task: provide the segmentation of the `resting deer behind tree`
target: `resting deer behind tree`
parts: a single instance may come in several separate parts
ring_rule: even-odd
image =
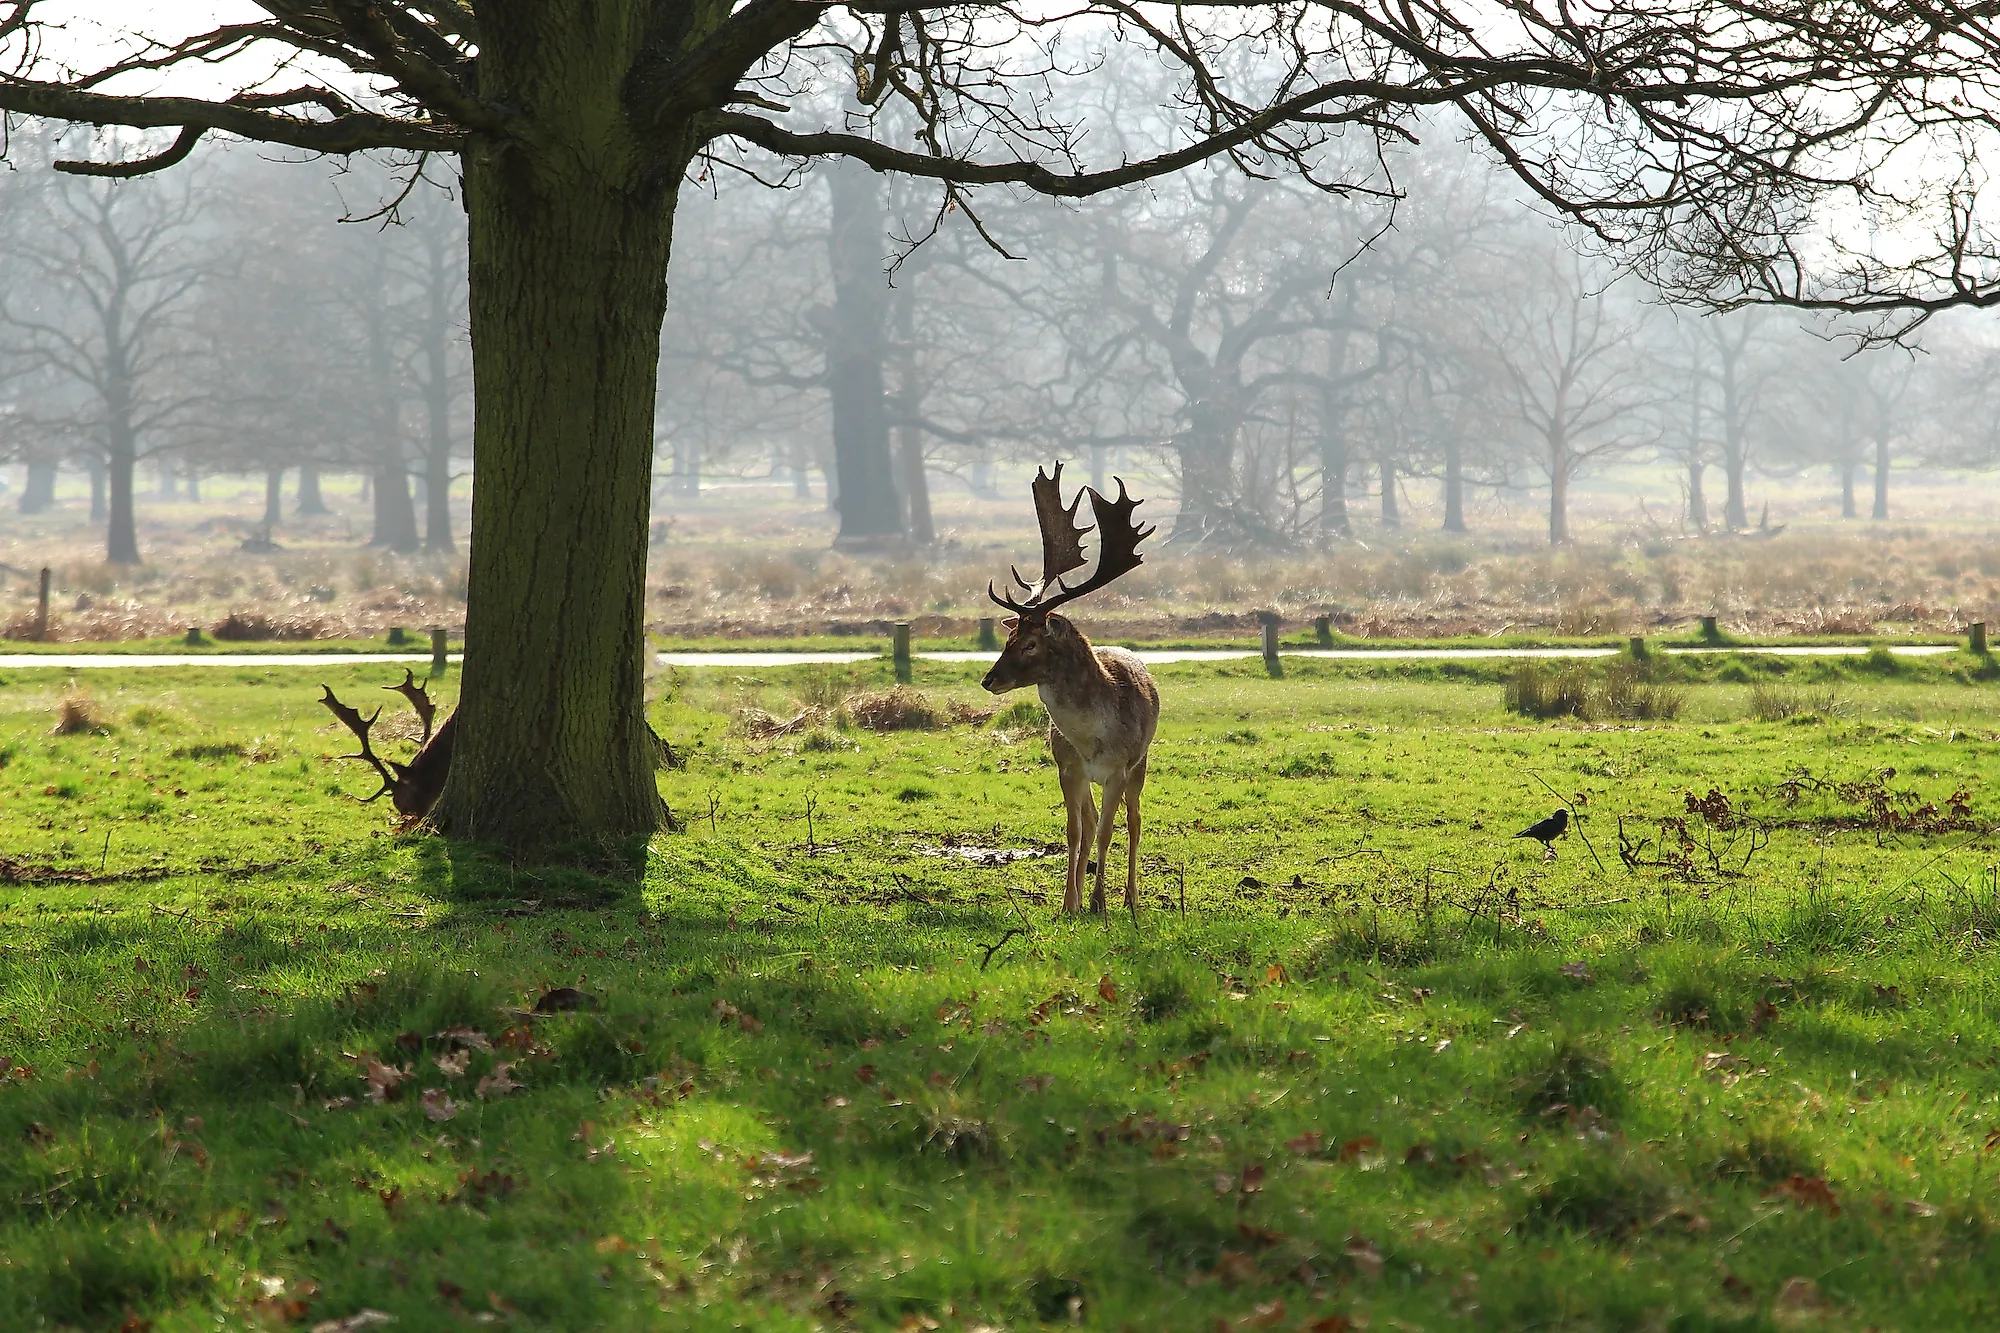
[[[1114,581],[1142,563],[1135,547],[1156,529],[1134,525],[1132,514],[1140,502],[1128,498],[1122,478],[1115,502],[1086,486],[1066,508],[1060,500],[1060,462],[1051,477],[1039,469],[1032,491],[1043,543],[1042,578],[1033,586],[1012,570],[1012,579],[1028,597],[1024,603],[988,587],[991,599],[1011,611],[1008,643],[982,683],[995,694],[1034,684],[1051,719],[1049,740],[1057,765],[1067,812],[1068,865],[1064,906],[1070,914],[1080,910],[1082,884],[1094,845],[1096,870],[1090,910],[1104,912],[1107,855],[1117,810],[1124,806],[1127,832],[1126,906],[1136,910],[1141,798],[1159,712],[1159,693],[1137,656],[1117,647],[1094,648],[1084,634],[1054,609]],[[1074,589],[1062,583],[1063,576],[1086,564],[1081,538],[1093,529],[1076,525],[1076,511],[1087,493],[1091,502],[1100,543],[1095,571]],[[1103,788],[1103,821],[1093,800],[1093,783]]]

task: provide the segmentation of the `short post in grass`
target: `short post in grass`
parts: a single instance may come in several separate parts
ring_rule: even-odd
[[[390,627],[387,636],[387,643],[389,647],[396,648],[407,646],[410,641],[406,631],[400,626]]]
[[[1971,653],[1982,657],[1988,655],[1987,628],[1986,622],[1973,622],[1968,627],[1968,646]]]
[[[443,627],[432,627],[430,631],[432,654],[430,673],[433,678],[442,677],[447,669],[447,633]]]
[[[1701,637],[1706,643],[1713,644],[1720,642],[1721,636],[1717,615],[1703,615],[1700,620],[1701,630]]]
[[[892,652],[895,677],[898,683],[909,684],[912,679],[911,638],[911,622],[895,622],[893,629],[893,648]]]
[[[1316,643],[1321,647],[1331,647],[1333,643],[1332,630],[1332,617],[1328,615],[1322,615],[1315,618],[1314,625]]]
[[[1636,661],[1644,661],[1648,658],[1649,652],[1644,635],[1635,635],[1629,637],[1629,649],[1631,657]]]
[[[44,567],[40,570],[39,589],[34,637],[37,642],[46,642],[48,638],[48,630],[50,613],[51,571],[49,567]]]
[[[1264,611],[1258,613],[1262,634],[1262,655],[1268,674],[1274,678],[1282,676],[1282,668],[1278,654],[1278,633],[1280,618],[1276,612]]]
[[[1000,648],[997,633],[997,619],[993,617],[983,617],[979,619],[978,647],[979,651],[996,651]]]
[[[184,640],[185,647],[198,647],[205,646],[206,642],[200,626],[188,626]]]

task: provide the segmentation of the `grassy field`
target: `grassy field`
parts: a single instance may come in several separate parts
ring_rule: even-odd
[[[186,1330],[255,1326],[439,1328],[1299,1329],[1973,1329],[2000,1318],[2000,1029],[1992,964],[2000,929],[1993,670],[1965,655],[1937,661],[1675,661],[1650,720],[1536,721],[1503,711],[1503,667],[1295,662],[1275,681],[1256,662],[1160,668],[1166,712],[1150,782],[1141,914],[1060,921],[1060,798],[1032,704],[980,719],[977,670],[918,664],[919,701],[869,708],[887,667],[663,672],[654,717],[690,760],[661,783],[689,831],[659,837],[635,875],[518,865],[439,839],[398,835],[315,698],[321,679],[355,702],[398,674],[361,666],[86,673],[0,672],[0,1327]],[[1587,817],[1551,862],[1510,833],[1554,809],[1553,788]],[[933,715],[933,729],[875,733],[855,722],[878,711]]]

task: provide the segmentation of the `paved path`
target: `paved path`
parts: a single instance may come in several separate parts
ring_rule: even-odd
[[[429,664],[429,655],[332,653],[237,654],[0,654],[0,670],[41,667],[73,670],[184,666],[252,667],[341,666],[379,664]],[[1281,656],[1292,659],[1376,660],[1395,661],[1417,660],[1588,659],[1614,656],[1623,650],[1611,648],[1387,648],[1285,649]],[[863,652],[669,652],[656,655],[658,665],[684,667],[763,668],[796,665],[846,665],[882,659],[887,654]],[[1798,657],[1857,656],[1869,651],[1862,646],[1797,645],[1741,648],[1669,647],[1659,650],[1672,655],[1700,655],[1735,652]],[[1256,649],[1167,649],[1138,651],[1141,660],[1153,665],[1254,659],[1260,655]],[[955,663],[990,662],[993,652],[944,651],[914,653],[919,660]],[[1955,645],[1891,645],[1889,653],[1909,657],[1935,656],[1959,651]],[[451,662],[461,662],[461,654],[450,654]]]

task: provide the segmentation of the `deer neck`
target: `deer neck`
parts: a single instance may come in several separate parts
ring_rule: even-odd
[[[1043,704],[1058,721],[1065,714],[1072,715],[1091,708],[1114,691],[1114,685],[1091,644],[1080,630],[1063,644],[1060,654],[1047,661],[1037,692]]]

